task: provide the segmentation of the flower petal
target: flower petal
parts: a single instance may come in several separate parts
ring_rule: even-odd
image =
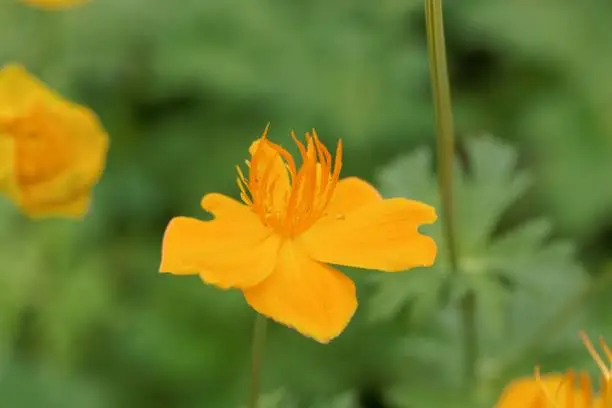
[[[335,188],[334,193],[326,209],[326,213],[330,216],[335,217],[355,209],[364,205],[382,200],[380,193],[370,184],[356,177],[348,177],[339,181]]]
[[[13,157],[10,161],[12,169],[8,174],[4,168],[0,172],[0,188],[27,214],[33,217],[58,215],[77,217],[83,216],[87,209],[84,205],[89,203],[90,190],[99,179],[102,173],[108,148],[108,136],[100,124],[95,114],[86,108],[69,102],[26,71],[21,64],[6,64],[0,71],[0,137],[13,139]],[[6,143],[2,142],[0,148],[4,150]]]
[[[248,303],[258,312],[292,328],[305,335],[313,338],[321,343],[328,343],[345,329],[357,308],[356,288],[353,282],[339,271],[310,259],[293,243],[288,241],[283,244],[277,259],[277,266],[269,277],[258,285],[244,291],[244,295]]]
[[[215,220],[222,220],[235,224],[235,228],[240,228],[241,225],[248,225],[252,224],[261,225],[261,223],[254,213],[250,209],[240,202],[230,197],[217,193],[209,193],[204,196],[200,202],[201,208],[214,215]]]
[[[14,139],[4,134],[0,133],[0,192],[7,192],[14,189],[15,181],[15,166],[14,162],[15,158],[15,144]]]
[[[216,194],[205,197],[202,201],[204,207],[219,216],[213,221],[203,221],[186,217],[176,217],[171,220],[166,230],[162,245],[162,257],[160,271],[176,274],[198,274],[205,282],[225,289],[250,287],[264,280],[273,270],[280,244],[280,238],[262,225],[260,221],[248,208],[225,196]]]
[[[64,201],[40,203],[33,202],[31,203],[27,202],[19,204],[20,209],[32,219],[37,219],[55,216],[75,218],[81,218],[87,214],[91,201],[91,195],[85,191],[85,193],[76,195],[72,197],[66,197]]]
[[[320,220],[301,236],[299,242],[312,258],[327,263],[393,272],[420,266],[431,266],[434,262],[437,250],[436,245],[431,237],[420,234],[417,229],[420,225],[433,223],[437,218],[434,208],[420,202],[401,198],[395,198],[372,202],[334,218],[330,216]]]
[[[252,143],[249,149],[251,156],[249,172],[249,186],[252,193],[258,190],[259,183],[266,179],[268,186],[271,186],[270,190],[265,192],[269,195],[269,204],[272,212],[278,212],[282,211],[285,205],[291,189],[289,173],[287,165],[279,152],[285,152],[280,146],[270,142],[265,136]]]
[[[61,97],[56,94],[43,83],[30,74],[21,64],[15,63],[11,63],[3,66],[0,70],[0,116],[11,116],[17,114],[23,114],[24,110],[32,107],[34,103],[42,101],[49,102]]]
[[[518,379],[510,383],[504,390],[495,408],[525,408],[532,407],[536,408],[549,406],[549,398],[553,398],[552,402],[562,404],[558,406],[566,406],[565,403],[569,399],[574,400],[579,405],[571,405],[577,408],[588,408],[579,403],[581,399],[573,388],[572,377],[564,374],[551,374],[543,376],[539,379],[532,377]]]
[[[53,216],[61,216],[82,217],[88,209],[81,206],[89,201],[90,191],[100,178],[102,174],[108,149],[108,136],[100,125],[95,114],[86,108],[65,102],[38,106],[30,112],[31,118],[26,120],[21,119],[6,128],[14,142],[14,188],[8,194],[25,213],[32,217]]]

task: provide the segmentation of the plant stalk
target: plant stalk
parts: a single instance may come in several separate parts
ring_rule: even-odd
[[[252,342],[252,363],[250,380],[250,384],[248,408],[258,408],[259,400],[261,377],[261,369],[266,338],[267,324],[267,318],[264,316],[258,313],[255,319]]]
[[[437,164],[438,187],[441,199],[442,219],[445,240],[448,253],[451,271],[456,276],[459,272],[457,239],[453,209],[453,173],[455,149],[453,117],[446,52],[442,4],[442,0],[425,0],[425,12],[430,72],[432,87],[436,126]],[[474,292],[468,292],[462,298],[459,305],[463,330],[463,344],[465,375],[466,381],[470,382],[475,381],[478,355],[478,345],[476,315],[476,298]]]

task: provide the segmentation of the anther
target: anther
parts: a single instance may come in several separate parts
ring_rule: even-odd
[[[579,334],[580,337],[587,350],[601,371],[603,376],[607,380],[612,379],[612,369],[606,365],[601,356],[590,341],[588,337],[584,331],[580,331]],[[601,338],[599,343],[601,343],[607,358],[608,358],[612,364],[612,354],[609,349],[605,344]]]
[[[535,375],[536,381],[540,387],[543,395],[549,404],[550,403],[553,407],[554,408],[560,408],[559,404],[553,399],[548,390],[545,386],[542,381],[541,374],[539,366],[536,366],[534,370],[535,371]],[[559,390],[559,388],[558,388],[555,394],[557,394]],[[559,386],[560,387],[561,383]]]

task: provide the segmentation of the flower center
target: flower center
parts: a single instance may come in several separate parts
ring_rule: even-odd
[[[291,135],[299,150],[302,161],[301,166],[298,170],[294,160],[289,151],[267,140],[267,127],[263,136],[251,147],[252,159],[246,163],[249,171],[248,179],[238,167],[238,183],[243,201],[258,215],[264,224],[273,228],[279,233],[288,237],[295,237],[307,229],[322,216],[332,196],[339,177],[342,164],[342,145],[339,141],[334,160],[328,150],[320,141],[315,131],[306,134],[306,145],[299,141],[292,131]]]
[[[588,374],[583,374],[576,375],[573,371],[568,372],[563,383],[560,383],[554,393],[550,392],[542,381],[538,367],[536,367],[535,378],[540,383],[541,393],[541,399],[537,401],[538,407],[545,408],[551,407],[554,408],[578,407],[583,408],[606,408],[612,406],[612,369],[609,365],[612,365],[612,352],[603,339],[600,339],[600,343],[603,353],[609,362],[607,366],[604,361],[584,332],[580,332],[580,336],[587,350],[602,372],[599,394],[595,396]],[[564,385],[568,385],[565,396],[559,393]]]

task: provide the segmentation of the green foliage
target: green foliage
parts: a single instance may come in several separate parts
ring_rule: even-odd
[[[438,259],[432,268],[418,270],[397,276],[393,274],[379,274],[373,277],[374,293],[370,301],[370,317],[375,321],[396,319],[403,314],[405,325],[418,329],[407,341],[408,357],[420,361],[406,372],[409,377],[418,373],[414,367],[428,366],[435,370],[435,377],[450,387],[462,384],[461,348],[462,329],[456,304],[467,292],[475,294],[478,325],[481,381],[490,381],[501,375],[507,358],[511,358],[531,342],[541,328],[571,299],[581,295],[588,283],[588,277],[576,261],[572,244],[559,239],[551,239],[552,225],[545,219],[528,220],[510,228],[500,229],[500,220],[526,191],[531,178],[526,172],[517,170],[517,156],[514,149],[489,137],[470,139],[466,145],[467,154],[463,165],[457,163],[454,183],[456,187],[455,201],[459,254],[458,273],[451,271],[442,230],[444,214],[439,215],[442,221],[422,231],[432,235],[440,245]],[[402,196],[427,202],[441,209],[429,151],[419,150],[413,154],[398,159],[382,170],[379,178],[381,191],[388,196]],[[575,343],[576,333],[558,333],[551,346]],[[404,389],[404,394],[413,395],[423,384],[411,381],[412,386]],[[435,337],[423,339],[418,330],[435,329]],[[432,397],[431,405],[446,403]]]
[[[596,233],[601,219],[606,217],[612,204],[612,190],[608,188],[598,189],[594,185],[608,186],[612,167],[609,158],[612,153],[612,124],[610,120],[608,95],[612,86],[609,75],[612,64],[611,43],[606,40],[608,28],[603,22],[608,20],[612,14],[612,5],[604,2],[593,2],[592,7],[586,8],[570,1],[549,1],[507,3],[473,0],[460,7],[453,7],[451,26],[458,30],[469,27],[474,28],[458,40],[460,49],[473,40],[480,49],[486,49],[498,68],[481,89],[472,88],[468,94],[485,91],[484,98],[471,98],[465,91],[460,94],[458,103],[464,112],[471,111],[469,118],[462,119],[466,125],[480,129],[484,125],[489,131],[519,140],[528,148],[540,175],[540,186],[534,193],[534,199],[545,204],[564,231],[584,236]]]

